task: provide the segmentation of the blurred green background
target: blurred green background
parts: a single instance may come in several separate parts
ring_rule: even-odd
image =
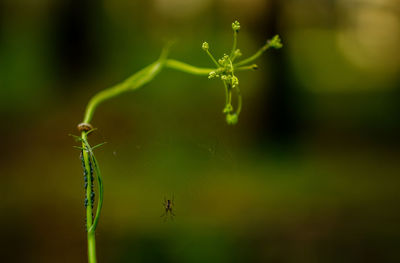
[[[267,52],[258,62],[261,70],[239,74],[245,105],[237,126],[227,126],[223,116],[224,92],[221,82],[166,69],[144,88],[101,105],[94,116],[92,124],[99,129],[90,139],[92,143],[109,142],[96,153],[103,172],[105,188],[103,212],[97,231],[98,262],[400,262],[399,244],[400,128],[400,3],[396,0],[155,0],[150,1],[110,0],[97,1],[3,0],[0,4],[0,115],[1,119],[0,186],[0,262],[86,262],[86,237],[84,228],[83,179],[76,143],[68,134],[77,134],[76,125],[81,122],[87,101],[96,92],[119,82],[156,59],[166,41],[175,39],[171,57],[202,67],[212,66],[201,48],[203,41],[209,42],[214,54],[219,57],[230,50],[232,41],[231,22],[238,18],[242,25],[238,44],[245,57],[251,55],[273,35],[279,32],[284,42],[284,49]],[[163,213],[162,200],[175,195],[176,220],[165,222],[159,216]]]

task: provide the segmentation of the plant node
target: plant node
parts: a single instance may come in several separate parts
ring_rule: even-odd
[[[93,130],[93,126],[89,123],[85,123],[83,122],[77,125],[77,127],[78,131],[81,132],[85,131],[87,132]]]

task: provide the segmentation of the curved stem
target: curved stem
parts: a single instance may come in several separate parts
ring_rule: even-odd
[[[163,67],[166,67],[180,71],[196,75],[208,75],[210,71],[216,70],[211,68],[202,68],[196,67],[176,60],[170,59],[166,59],[160,56],[160,59],[141,70],[136,73],[121,83],[107,89],[103,90],[99,92],[93,97],[92,97],[87,106],[83,122],[88,123],[92,120],[93,115],[96,108],[103,102],[121,94],[127,91],[132,91],[137,89],[141,87],[149,82],[160,72]]]
[[[101,91],[94,96],[89,102],[86,109],[84,120],[85,123],[90,123],[93,116],[95,110],[99,104],[120,94],[129,90],[135,90],[139,88],[145,84],[149,82],[159,73],[162,68],[164,63],[164,59],[163,59],[151,64],[130,77],[123,82],[107,89]]]

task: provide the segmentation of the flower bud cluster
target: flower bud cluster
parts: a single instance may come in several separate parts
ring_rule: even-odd
[[[209,44],[206,42],[205,41],[202,45],[202,49],[206,51],[209,49]]]
[[[226,120],[228,124],[236,124],[241,110],[242,99],[239,87],[239,81],[235,74],[235,70],[243,71],[244,70],[255,70],[259,67],[255,64],[248,64],[257,58],[270,47],[278,49],[282,47],[281,41],[278,35],[275,36],[264,45],[257,53],[250,57],[239,62],[234,62],[236,58],[242,56],[241,50],[236,48],[237,44],[237,34],[241,27],[239,21],[232,22],[233,36],[233,46],[230,55],[224,54],[221,59],[216,60],[209,50],[209,45],[206,41],[202,44],[202,48],[209,56],[217,68],[209,73],[208,78],[211,79],[217,78],[221,79],[226,90],[226,103],[223,112],[226,116]],[[238,103],[236,111],[232,105],[232,94],[234,90],[237,95],[237,103]]]
[[[236,32],[238,32],[240,29],[240,23],[237,21],[236,21],[232,23],[232,29]]]
[[[282,46],[283,46],[280,38],[279,35],[275,35],[272,39],[268,40],[267,43],[268,46],[273,48],[278,49],[282,48]]]
[[[226,120],[228,124],[233,125],[237,124],[238,120],[238,115],[239,114],[235,113],[230,114],[232,113],[226,115]]]

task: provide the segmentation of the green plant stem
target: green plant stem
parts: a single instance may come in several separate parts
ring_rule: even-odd
[[[230,56],[230,57],[233,62],[235,58],[234,54],[236,50],[237,44],[237,32],[238,31],[234,30],[233,37],[233,45],[232,50]]]
[[[87,200],[86,215],[86,228],[87,232],[88,250],[88,263],[97,263],[96,256],[95,231],[89,231],[92,226],[93,221],[92,216],[92,207],[91,192],[93,181],[92,183],[92,178],[90,168],[90,157],[87,146],[85,142],[87,139],[87,132],[81,132],[82,144],[82,153],[84,161],[87,178],[86,196]]]
[[[164,62],[163,60],[159,60],[141,70],[136,73],[123,82],[107,89],[103,90],[99,92],[93,97],[92,97],[87,106],[84,119],[84,123],[90,123],[93,116],[95,110],[99,104],[103,102],[121,94],[129,90],[135,90],[139,88],[153,79],[159,72],[163,66]]]
[[[235,68],[235,71],[243,71],[252,70],[256,70],[258,68],[256,64],[251,64],[253,65],[244,66]]]
[[[132,91],[137,89],[141,87],[151,81],[161,70],[164,66],[173,69],[187,73],[197,75],[208,75],[211,71],[216,70],[211,68],[201,68],[190,65],[176,60],[170,59],[167,60],[161,56],[160,59],[141,70],[136,73],[121,83],[107,89],[103,90],[99,92],[93,97],[92,97],[87,106],[83,122],[88,123],[91,121],[95,110],[99,104],[121,94],[127,91]]]
[[[216,70],[217,69],[207,68],[201,68],[190,65],[176,60],[171,59],[167,59],[165,63],[165,67],[166,67],[184,72],[191,74],[198,75],[207,75],[212,71]]]
[[[95,233],[94,231],[92,232],[88,232],[88,262],[91,263],[97,263],[96,252],[96,246]]]
[[[238,86],[236,87],[235,87],[238,98],[238,106],[236,112],[237,115],[239,115],[242,109],[242,97],[241,92],[239,86]]]
[[[205,50],[207,54],[216,66],[219,67],[221,66],[216,60],[213,55],[212,55],[208,49]]]
[[[229,106],[230,101],[229,100],[229,94],[230,90],[229,90],[228,86],[225,81],[222,81],[224,85],[225,91],[225,99],[226,97],[225,108],[228,104]]]
[[[267,43],[261,48],[253,55],[250,57],[239,62],[234,64],[235,68],[236,67],[240,66],[245,65],[255,60],[262,55],[265,51],[269,49],[270,45]]]

